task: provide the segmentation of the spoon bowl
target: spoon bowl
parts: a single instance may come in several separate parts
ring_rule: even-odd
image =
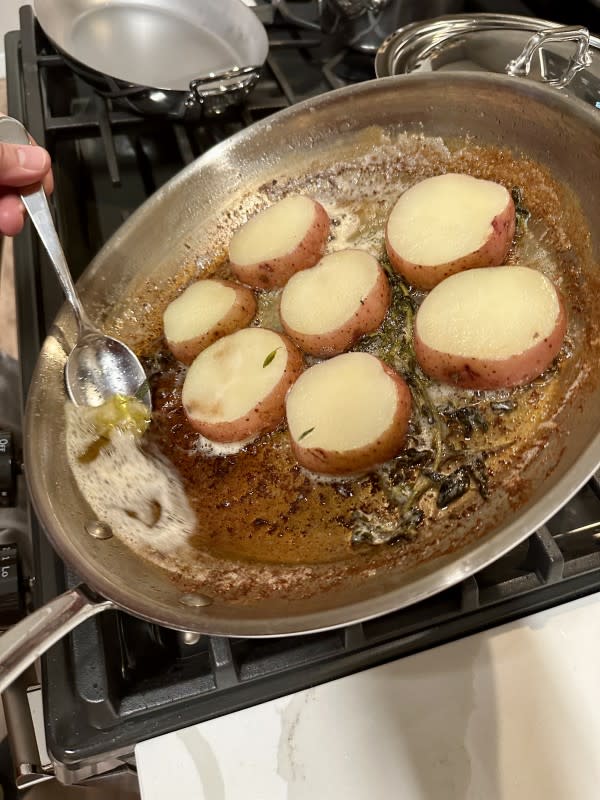
[[[52,217],[43,188],[21,195],[22,201],[45,248],[76,319],[78,331],[76,344],[69,355],[65,367],[65,378],[67,393],[74,404],[84,406],[100,406],[116,395],[138,398],[151,411],[151,397],[144,369],[134,352],[123,342],[102,332],[89,320],[76,291]],[[0,122],[0,141],[20,145],[30,145],[31,141],[25,127],[18,121],[10,117],[1,117]]]
[[[89,330],[79,337],[65,364],[65,379],[68,396],[75,405],[96,406],[103,404],[116,395],[127,397],[135,397],[144,403],[149,410],[151,406],[150,392],[143,369],[133,351],[121,341],[97,331]],[[98,375],[103,375],[102,381],[98,381]]]

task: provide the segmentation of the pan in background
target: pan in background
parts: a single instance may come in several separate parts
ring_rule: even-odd
[[[198,116],[202,112],[215,114],[240,101],[249,93],[257,81],[268,53],[268,38],[264,27],[253,12],[240,0],[114,0],[98,3],[93,0],[34,0],[34,10],[40,26],[74,71],[90,84],[101,94],[125,104],[136,112],[144,114],[165,114],[178,118]]]
[[[375,60],[376,77],[443,71],[470,71],[517,75],[524,75],[533,80],[549,83],[571,97],[578,98],[595,107],[600,103],[600,38],[590,34],[586,28],[575,26],[563,26],[547,20],[515,15],[490,13],[486,14],[453,14],[407,25],[395,31],[380,45]]]

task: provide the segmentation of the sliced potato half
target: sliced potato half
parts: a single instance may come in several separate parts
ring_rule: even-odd
[[[403,447],[411,410],[411,392],[402,378],[379,359],[369,354],[355,352],[340,355],[311,367],[304,372],[289,391],[286,401],[286,414],[293,452],[301,465],[317,473],[342,476],[366,471],[396,455]]]
[[[513,239],[515,227],[515,207],[510,193],[500,184],[462,174],[450,173],[422,180],[406,191],[394,205],[386,226],[386,248],[393,268],[413,286],[423,289],[431,289],[448,276],[467,269],[503,264]]]
[[[186,364],[190,364],[198,353],[218,339],[248,325],[256,313],[256,301],[252,290],[233,282],[217,279],[204,279],[192,284],[179,296],[168,305],[163,315],[164,335],[170,350],[176,358]]]
[[[414,340],[417,359],[423,371],[431,377],[448,384],[475,389],[508,388],[528,383],[544,371],[559,353],[568,325],[563,299],[554,285],[542,272],[522,266],[503,266],[492,269],[475,269],[452,276],[441,283],[428,294],[417,313],[414,325]]]
[[[259,328],[245,328],[219,340],[200,353],[189,368],[183,385],[182,400],[185,412],[192,427],[212,441],[222,443],[241,442],[273,430],[284,418],[286,393],[303,369],[302,355],[287,337],[271,330]]]
[[[243,225],[232,237],[229,248],[229,256],[233,272],[240,281],[254,288],[269,289],[283,286],[295,272],[314,266],[323,254],[330,227],[329,216],[321,204],[307,196],[293,195],[283,199],[259,213]]]
[[[305,352],[317,356],[326,357],[341,353],[348,349],[365,334],[376,330],[383,320],[389,306],[390,298],[389,284],[384,272],[375,258],[366,251],[358,249],[345,249],[326,255],[313,267],[292,276],[283,290],[280,303],[280,314],[282,325],[288,334]]]

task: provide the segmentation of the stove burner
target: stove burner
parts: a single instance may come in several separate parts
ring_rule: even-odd
[[[46,735],[59,779],[69,783],[129,762],[136,742],[432,646],[600,589],[600,480],[594,479],[546,526],[501,559],[463,583],[402,611],[340,630],[304,636],[261,640],[228,639],[173,632],[114,611],[87,622],[45,656],[43,689]],[[127,217],[165,181],[208,148],[256,120],[320,92],[374,76],[372,57],[347,49],[336,50],[315,31],[288,24],[277,15],[269,30],[271,48],[265,74],[244,107],[194,125],[142,118],[97,96],[90,87],[69,71],[35,23],[30,6],[21,9],[21,30],[6,37],[9,113],[24,121],[34,137],[49,148],[55,167],[56,188],[53,202],[65,251],[76,277]],[[15,252],[22,380],[26,391],[44,335],[63,300],[29,227],[15,242]],[[32,512],[36,606],[47,601],[79,580],[57,559]],[[463,10],[529,13],[523,2],[481,2],[467,2]]]

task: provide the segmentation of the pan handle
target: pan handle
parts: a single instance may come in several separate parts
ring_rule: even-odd
[[[540,31],[531,37],[518,57],[509,62],[505,69],[507,74],[514,77],[528,77],[534,57],[545,44],[556,42],[574,41],[577,46],[576,51],[570,60],[563,74],[559,77],[550,79],[542,75],[546,83],[558,89],[562,89],[568,85],[579,71],[591,65],[592,59],[590,48],[590,33],[585,27],[575,26],[564,26]]]
[[[115,606],[111,601],[103,599],[95,599],[83,584],[58,596],[19,622],[0,637],[0,693],[29,666],[59,640],[85,620]]]
[[[235,67],[224,72],[214,73],[192,80],[189,85],[189,91],[185,104],[186,108],[201,107],[210,115],[217,115],[230,105],[242,101],[259,79],[262,69],[260,65],[255,66]]]

